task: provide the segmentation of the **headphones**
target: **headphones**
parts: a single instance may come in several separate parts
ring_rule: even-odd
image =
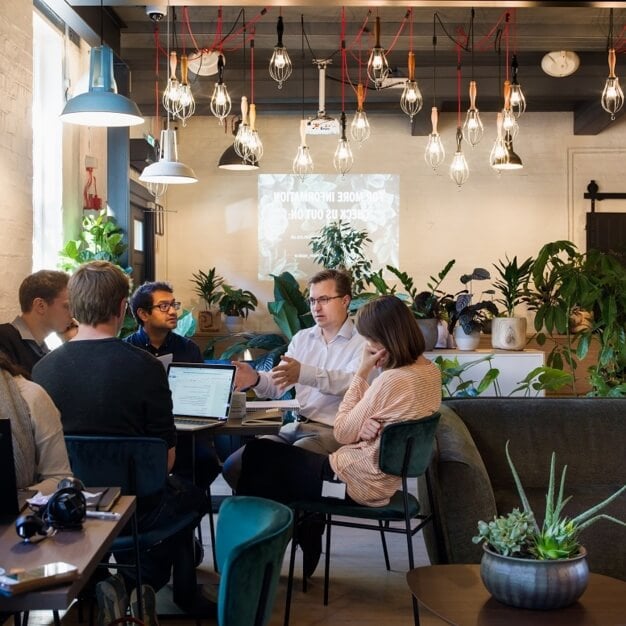
[[[37,535],[44,537],[50,536],[57,530],[81,529],[86,516],[86,501],[83,494],[84,486],[80,479],[68,477],[60,481],[55,492],[50,496],[46,504],[34,513],[21,516],[16,520],[16,532],[26,542],[30,542],[33,537]]]

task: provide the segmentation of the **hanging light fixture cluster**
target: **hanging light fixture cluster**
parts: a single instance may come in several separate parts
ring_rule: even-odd
[[[624,94],[619,82],[619,78],[615,75],[616,59],[616,54],[613,42],[613,10],[611,7],[610,14],[609,32],[607,42],[609,73],[601,97],[601,107],[611,115],[611,120],[615,120],[615,116],[622,108],[624,104]]]
[[[184,51],[181,57],[181,77],[180,82],[177,77],[178,57],[176,50],[169,51],[169,66],[170,72],[165,90],[162,97],[162,103],[167,113],[175,119],[181,120],[184,127],[189,118],[195,113],[196,104],[191,88],[188,77],[188,56]],[[174,24],[172,32],[174,47],[176,49],[176,44],[175,9],[172,9]],[[169,48],[169,19],[168,21],[168,50]]]
[[[292,72],[292,63],[286,48],[283,44],[284,23],[282,15],[279,15],[277,23],[277,43],[275,47],[269,63],[269,73],[272,79],[278,83],[278,89],[282,88],[284,82],[288,79]]]
[[[178,160],[177,135],[175,129],[170,128],[171,111],[167,111],[166,128],[160,132],[159,160],[145,168],[139,178],[141,182],[146,183],[152,194],[157,198],[163,194],[167,184],[190,184],[199,181],[191,168]],[[168,17],[168,58],[170,58],[169,53],[169,14]]]

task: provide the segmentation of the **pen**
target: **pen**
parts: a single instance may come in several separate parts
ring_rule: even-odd
[[[101,519],[108,520],[119,520],[122,514],[113,512],[93,511],[86,511],[86,517],[91,518]]]

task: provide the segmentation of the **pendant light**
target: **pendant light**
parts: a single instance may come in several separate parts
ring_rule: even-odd
[[[163,91],[162,102],[163,106],[168,114],[175,116],[180,108],[180,93],[181,95],[180,84],[176,76],[178,62],[177,57],[177,52],[174,50],[169,52],[169,64],[170,72],[165,90]],[[169,31],[168,33],[168,46],[169,44]]]
[[[278,16],[277,27],[277,43],[274,49],[269,65],[269,73],[272,79],[278,83],[278,89],[282,89],[283,83],[288,79],[292,72],[292,63],[286,48],[283,44],[283,40],[284,26],[282,14]]]
[[[413,9],[409,8],[410,16],[410,49],[408,53],[408,78],[404,85],[400,101],[401,110],[410,117],[411,123],[414,117],[422,108],[423,104],[423,100],[421,92],[415,78],[415,56],[413,50]]]
[[[425,160],[427,164],[435,170],[445,160],[445,150],[441,141],[441,138],[438,132],[438,110],[436,106],[436,48],[437,44],[436,29],[436,12],[433,16],[433,36],[432,40],[433,48],[433,105],[431,111],[431,118],[432,130],[428,140],[425,152]]]
[[[616,57],[616,53],[613,44],[613,10],[611,7],[610,12],[609,34],[607,41],[608,57],[609,73],[602,93],[601,100],[602,108],[611,115],[611,120],[615,120],[615,115],[622,109],[624,102],[624,94],[619,83],[619,78],[615,75]]]
[[[215,117],[217,117],[220,125],[223,125],[223,121],[230,113],[232,106],[231,99],[223,79],[224,71],[224,58],[221,53],[218,58],[217,69],[218,67],[218,81],[215,85],[210,104],[211,111]]]
[[[104,127],[123,127],[141,124],[145,121],[138,107],[133,101],[118,93],[113,71],[113,50],[103,42],[103,1],[101,0],[100,7],[100,45],[92,48],[90,54],[89,85],[88,91],[71,98],[65,105],[60,117],[63,122],[85,126]]]
[[[309,174],[313,172],[314,167],[309,148],[306,142],[306,120],[301,119],[300,124],[300,144],[292,164],[292,172],[302,180]]]
[[[475,13],[473,8],[471,11],[470,29],[471,47],[471,62],[472,78],[469,83],[469,98],[470,104],[463,126],[463,136],[466,142],[473,147],[477,145],[482,139],[484,132],[484,128],[478,108],[476,107],[477,91],[477,84],[474,78],[474,21]]]
[[[314,166],[310,151],[306,141],[306,132],[307,122],[305,118],[305,89],[304,72],[305,60],[304,37],[304,17],[301,13],[301,99],[302,113],[300,123],[300,143],[295,157],[292,164],[292,172],[302,180],[309,174],[313,172]]]
[[[251,94],[249,117],[249,136],[245,150],[244,160],[259,162],[263,155],[263,145],[256,126],[256,105],[254,101],[254,32],[250,42],[251,79],[250,96]]]
[[[159,151],[159,160],[145,168],[139,178],[141,182],[152,184],[189,184],[197,182],[197,178],[191,168],[185,164],[178,161],[177,137],[176,130],[170,128],[170,113],[168,110],[167,115],[166,129],[161,131]],[[169,29],[169,15],[168,17],[168,31]]]
[[[386,57],[385,52],[380,43],[380,17],[377,15],[375,23],[375,45],[372,49],[368,62],[367,69],[368,76],[378,90],[381,88],[385,79],[387,78],[390,72],[390,68]]]
[[[341,44],[341,88],[342,110],[340,122],[341,132],[337,147],[334,154],[333,163],[335,170],[343,176],[352,168],[354,160],[351,148],[346,136],[345,92],[346,74],[346,68],[347,64],[345,38],[345,7],[342,7]]]
[[[249,112],[248,100],[246,96],[242,96],[241,101],[241,121],[237,129],[233,146],[236,153],[244,160],[250,152],[249,146],[251,139],[251,133],[248,121],[248,110]]]
[[[515,117],[518,118],[526,111],[526,100],[523,92],[521,86],[518,81],[518,67],[519,67],[516,54],[513,54],[511,66],[512,68],[512,78],[510,96],[510,107]]]
[[[363,84],[359,83],[357,86],[357,109],[350,125],[350,134],[352,139],[358,143],[361,144],[369,138],[371,133],[370,125],[365,110],[364,112],[365,89]]]
[[[497,136],[490,153],[489,162],[491,167],[496,170],[503,169],[502,165],[506,164],[508,153],[503,134],[503,116],[502,112],[497,112]]]
[[[469,168],[462,150],[463,135],[461,124],[461,49],[457,42],[457,117],[456,144],[456,150],[449,169],[450,178],[460,187],[469,179]]]
[[[195,101],[188,78],[188,56],[184,53],[181,57],[181,81],[179,89],[179,107],[176,116],[182,123],[184,128],[187,121],[195,112],[196,105]]]

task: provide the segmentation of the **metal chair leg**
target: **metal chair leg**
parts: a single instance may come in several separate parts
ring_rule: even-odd
[[[382,520],[378,520],[379,525],[381,540],[385,562],[386,567],[387,571],[390,571],[390,562],[387,545],[385,533],[385,528],[390,526],[388,522],[384,523]]]
[[[324,589],[324,606],[328,606],[329,586],[330,557],[331,541],[331,536],[332,518],[329,513],[326,518],[326,543],[325,566]]]
[[[286,600],[285,607],[284,626],[289,626],[290,613],[293,584],[295,561],[295,556],[297,545],[297,536],[298,512],[294,511],[294,517],[292,539],[289,567],[287,587]]]

